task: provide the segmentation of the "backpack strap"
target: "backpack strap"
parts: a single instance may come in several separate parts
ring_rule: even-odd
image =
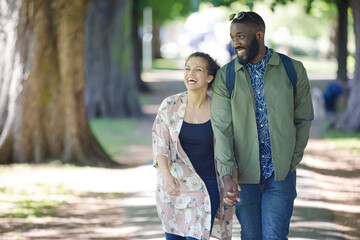
[[[297,79],[297,75],[295,69],[291,60],[288,56],[284,55],[285,54],[278,53],[284,66],[288,77],[293,87],[293,92],[295,97],[296,89]]]
[[[228,63],[226,73],[226,85],[228,92],[230,100],[231,99],[231,95],[234,88],[235,80],[235,69],[234,71],[235,60],[236,58],[233,59],[233,60]]]

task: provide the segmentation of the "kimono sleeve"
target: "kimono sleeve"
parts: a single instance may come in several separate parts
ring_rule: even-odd
[[[170,153],[170,138],[169,125],[167,115],[167,111],[168,109],[166,101],[162,101],[164,102],[160,105],[159,110],[154,122],[152,130],[152,138],[153,160],[153,166],[157,168],[157,164],[156,157],[159,155],[163,155],[168,158],[168,162],[169,161]]]

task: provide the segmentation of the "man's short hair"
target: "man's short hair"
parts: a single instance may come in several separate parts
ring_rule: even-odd
[[[265,23],[262,18],[261,16],[254,12],[250,11],[246,12],[242,12],[238,13],[237,17],[235,17],[232,21],[232,23],[253,24],[251,25],[257,26],[259,30],[265,33]],[[240,16],[243,15],[242,17]],[[241,14],[242,13],[244,14]]]

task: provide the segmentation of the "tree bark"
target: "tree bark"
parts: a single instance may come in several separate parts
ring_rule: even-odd
[[[139,24],[139,19],[140,19],[136,6],[139,5],[141,0],[133,0],[132,3],[133,4],[132,9],[132,39],[134,39],[133,50],[134,62],[135,66],[136,82],[138,88],[140,92],[149,92],[151,91],[148,85],[142,80],[141,75],[141,67],[140,63],[142,62],[142,44],[141,37],[140,39],[138,34]]]
[[[160,29],[161,23],[155,19],[154,23],[153,24],[153,43],[152,41],[153,49],[153,58],[156,59],[161,58],[161,52],[160,50],[161,46],[160,33]]]
[[[72,164],[86,166],[84,165],[107,167],[112,167],[117,165],[104,151],[92,133],[86,115],[84,100],[85,79],[84,74],[84,26],[86,10],[86,1],[46,0],[17,0],[13,1],[2,1],[1,22],[7,15],[12,17],[7,26],[0,26],[6,39],[6,52],[10,52],[1,63],[1,69],[5,66],[9,70],[0,72],[1,88],[10,90],[5,101],[1,102],[0,109],[9,109],[6,111],[0,110],[2,129],[0,143],[0,163],[43,163],[53,159]],[[10,62],[11,67],[5,62]],[[3,91],[0,98],[3,99]]]
[[[337,49],[337,55],[338,65],[337,78],[345,82],[347,82],[348,78],[347,77],[347,60],[348,52],[347,48],[348,38],[348,33],[347,29],[348,25],[348,15],[347,13],[349,5],[349,0],[338,0],[336,1],[338,12],[338,28]]]
[[[86,55],[86,89],[85,100],[89,118],[102,117],[118,118],[129,117],[140,117],[142,114],[138,100],[138,93],[136,79],[140,73],[135,71],[135,59],[133,50],[134,42],[132,28],[132,4],[130,0],[108,0],[104,1],[96,0],[90,0],[87,14],[85,35]]]
[[[353,78],[348,101],[345,110],[340,117],[340,118],[336,125],[336,128],[342,130],[350,132],[360,130],[360,103],[359,105],[360,99],[360,1],[356,0],[350,0],[350,6],[352,10],[354,21],[355,43],[356,47],[355,56],[355,62],[356,60],[355,67],[354,78]]]

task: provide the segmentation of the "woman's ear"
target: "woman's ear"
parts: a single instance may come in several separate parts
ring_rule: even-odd
[[[207,80],[208,83],[213,82],[211,81],[215,78],[214,77],[213,75],[210,75]]]

